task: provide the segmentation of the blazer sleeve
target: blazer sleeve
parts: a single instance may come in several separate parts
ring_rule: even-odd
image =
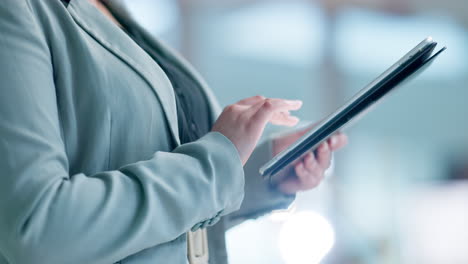
[[[243,197],[244,177],[242,165],[235,147],[229,140],[219,133],[210,133],[196,142],[180,146],[170,153],[157,151],[151,159],[127,165],[115,171],[105,171],[91,175],[80,174],[70,175],[68,171],[69,166],[61,133],[51,57],[46,38],[27,1],[2,0],[0,6],[0,252],[12,263],[59,263],[112,263],[147,248],[170,241],[182,235],[196,224],[211,218],[221,212],[225,215],[239,208]]]
[[[245,196],[240,209],[225,217],[225,222],[224,224],[227,229],[236,225],[244,221],[245,220],[258,218],[274,210],[278,210],[287,209],[295,199],[296,195],[287,195],[281,192],[269,184],[259,173],[259,168],[272,158],[273,158],[272,145],[272,139],[269,139],[260,144],[259,144],[244,167],[245,177]]]

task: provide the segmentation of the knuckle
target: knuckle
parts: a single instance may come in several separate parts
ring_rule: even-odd
[[[257,95],[253,97],[255,98],[253,99],[261,100],[265,100],[265,97],[261,95]]]
[[[232,104],[234,105],[228,105],[228,106],[224,108],[224,112],[230,113],[235,112],[236,108],[236,105]]]
[[[272,110],[274,106],[273,101],[272,99],[266,99],[263,104],[263,108],[266,110]]]
[[[223,112],[228,112],[230,110],[231,106],[232,105],[227,105],[229,106],[224,107]]]
[[[234,104],[233,107],[233,111],[236,112],[240,113],[244,112],[244,108],[245,109],[242,105]]]
[[[302,181],[304,177],[304,170],[301,164],[299,164],[295,166],[295,172],[299,179],[300,180]]]

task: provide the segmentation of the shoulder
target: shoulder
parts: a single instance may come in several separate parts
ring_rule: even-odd
[[[50,6],[54,6],[58,4],[60,5],[64,5],[63,1],[64,2],[68,2],[69,1],[61,0],[0,0],[0,9],[5,9],[9,7],[21,8],[25,8],[31,10],[37,8]]]
[[[58,0],[50,0],[46,1],[36,0],[0,0],[0,8],[3,12],[8,11],[10,11],[16,13],[16,14],[29,13],[36,11],[36,9],[42,5],[49,5]]]
[[[60,9],[65,10],[65,4],[60,0],[0,0],[0,23],[4,23],[6,21],[12,22],[18,20],[27,21],[31,21],[40,22],[41,20],[45,20],[52,17],[60,11]]]
[[[56,23],[54,17],[57,17],[57,8],[64,7],[60,0],[0,0],[0,59],[11,58],[9,52],[22,50],[21,55],[36,54],[39,50],[43,52],[48,50],[48,37],[51,31],[51,23]]]
[[[37,39],[44,39],[53,38],[54,34],[54,31],[61,27],[62,18],[69,15],[68,14],[66,7],[61,0],[0,0],[0,36],[10,37],[18,40],[30,38],[33,36]]]

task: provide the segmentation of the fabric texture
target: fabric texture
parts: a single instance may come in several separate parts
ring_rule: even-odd
[[[210,119],[210,114],[207,100],[201,90],[200,84],[195,81],[192,77],[179,66],[151,48],[141,35],[137,29],[130,27],[126,27],[126,31],[132,39],[150,55],[160,66],[165,72],[172,84],[175,94],[177,110],[179,133],[181,144],[189,143],[198,139],[210,131],[212,122]]]
[[[223,241],[225,228],[232,226],[230,214],[239,209],[237,216],[251,216],[280,204],[285,205],[292,199],[267,189],[256,171],[244,171],[235,146],[220,133],[210,132],[192,143],[180,144],[176,99],[171,82],[161,67],[123,31],[115,25],[86,0],[72,0],[66,5],[59,0],[0,0],[0,154],[0,264],[75,263],[101,264],[114,263],[186,263],[186,232],[198,224],[222,216],[218,224],[208,229],[213,241]],[[181,67],[199,84],[207,100],[211,120],[215,120],[220,110],[213,94],[199,75],[184,59],[152,37],[126,17],[130,25],[141,31],[149,46]],[[225,251],[222,245],[210,244],[211,263],[225,263]],[[263,201],[252,201],[249,194],[243,202],[244,184],[265,194]],[[120,10],[116,3],[115,10]]]

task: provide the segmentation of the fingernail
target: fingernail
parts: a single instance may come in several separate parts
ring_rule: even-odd
[[[337,143],[337,137],[336,136],[332,136],[330,142],[331,146],[335,146]]]
[[[295,124],[299,123],[300,119],[294,116],[290,116],[289,118],[292,126],[297,125]]]
[[[304,103],[300,100],[287,100],[288,103],[291,104],[295,105],[297,104],[301,104]]]

